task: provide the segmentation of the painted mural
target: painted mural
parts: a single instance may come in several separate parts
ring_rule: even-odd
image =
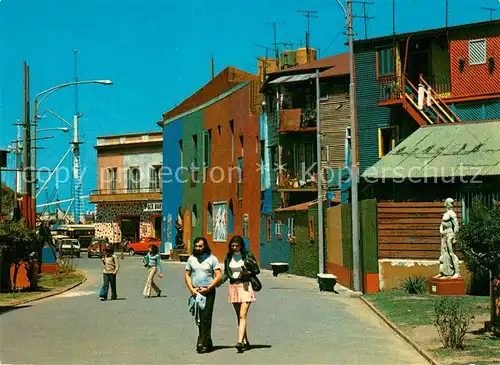
[[[213,233],[214,241],[219,242],[226,242],[227,238],[226,205],[226,202],[213,203],[214,217],[214,226]]]

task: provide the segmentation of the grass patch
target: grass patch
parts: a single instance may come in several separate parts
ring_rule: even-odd
[[[419,295],[408,295],[403,290],[397,289],[363,296],[378,308],[386,317],[403,330],[408,329],[410,334],[410,329],[421,326],[433,326],[435,318],[434,311],[434,302],[438,297],[431,296],[427,294]],[[440,348],[436,349],[434,344],[429,343],[426,349],[443,362],[443,364],[456,365],[462,365],[469,364],[482,365],[500,364],[500,339],[482,331],[473,332],[469,331],[466,335],[465,340],[465,349],[459,350]],[[465,304],[469,305],[474,316],[483,316],[488,315],[490,299],[489,297],[466,296],[461,298]],[[475,324],[481,326],[484,324],[478,320]]]
[[[402,290],[398,289],[366,295],[365,298],[371,302],[387,316],[392,321],[396,324],[402,326],[410,326],[433,325],[435,317],[434,314],[434,301],[436,297],[427,294],[421,295],[408,295]],[[476,297],[469,296],[463,297],[463,301],[470,306],[474,315],[482,314],[487,310],[489,303],[489,297]]]
[[[84,277],[83,275],[77,272],[73,272],[62,275],[58,274],[43,274],[39,277],[38,286],[38,290],[34,291],[22,290],[18,292],[10,293],[0,293],[0,305],[11,305],[41,296],[46,293],[69,286],[81,281]]]

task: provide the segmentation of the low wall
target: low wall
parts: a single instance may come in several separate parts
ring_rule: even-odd
[[[411,276],[422,276],[427,279],[429,279],[439,273],[439,260],[423,260],[401,259],[381,259],[378,261],[379,267],[379,282],[380,290],[387,290],[400,288],[406,279]],[[465,282],[467,292],[469,292],[471,281],[471,274],[466,268],[464,263],[460,261],[460,272]]]

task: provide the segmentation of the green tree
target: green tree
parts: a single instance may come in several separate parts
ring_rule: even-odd
[[[13,212],[13,210],[15,199],[15,193],[11,188],[6,185],[2,184],[1,186],[2,204],[0,211],[4,214],[7,215]]]
[[[468,223],[462,227],[458,235],[458,241],[464,254],[464,259],[467,266],[472,275],[478,277],[486,275],[490,275],[491,281],[491,301],[490,324],[498,330],[500,327],[500,316],[497,315],[497,302],[500,298],[500,208],[496,207],[492,209],[487,209],[480,201],[475,200],[471,208],[470,219]]]
[[[18,222],[14,221],[0,221],[0,266],[1,270],[0,277],[0,287],[1,291],[12,290],[16,288],[11,287],[10,274],[10,268],[14,263],[15,267],[13,282],[15,283],[17,279],[17,273],[22,262],[29,262],[28,270],[31,274],[34,267],[32,258],[40,252],[40,245],[39,240],[34,230],[28,229],[24,220]],[[36,287],[36,283],[32,282],[32,287]]]

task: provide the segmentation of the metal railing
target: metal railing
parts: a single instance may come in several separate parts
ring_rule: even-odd
[[[403,94],[402,83],[402,76],[390,76],[388,77],[381,78],[378,80],[379,88],[379,101],[394,100],[402,98]]]
[[[313,166],[308,169],[304,162],[299,169],[289,168],[285,167],[277,171],[277,176],[276,186],[279,188],[317,188],[317,166]]]
[[[311,128],[316,127],[316,108],[296,108],[294,109],[281,109],[279,114],[280,118],[279,123],[279,127],[280,131],[299,131],[304,128]]]
[[[425,76],[425,79],[432,88],[441,98],[445,97],[451,97],[451,76],[448,74],[438,74],[436,75]]]
[[[96,189],[91,191],[91,195],[103,195],[124,194],[148,193],[161,193],[163,188],[159,187],[133,187],[135,188],[115,189]]]

